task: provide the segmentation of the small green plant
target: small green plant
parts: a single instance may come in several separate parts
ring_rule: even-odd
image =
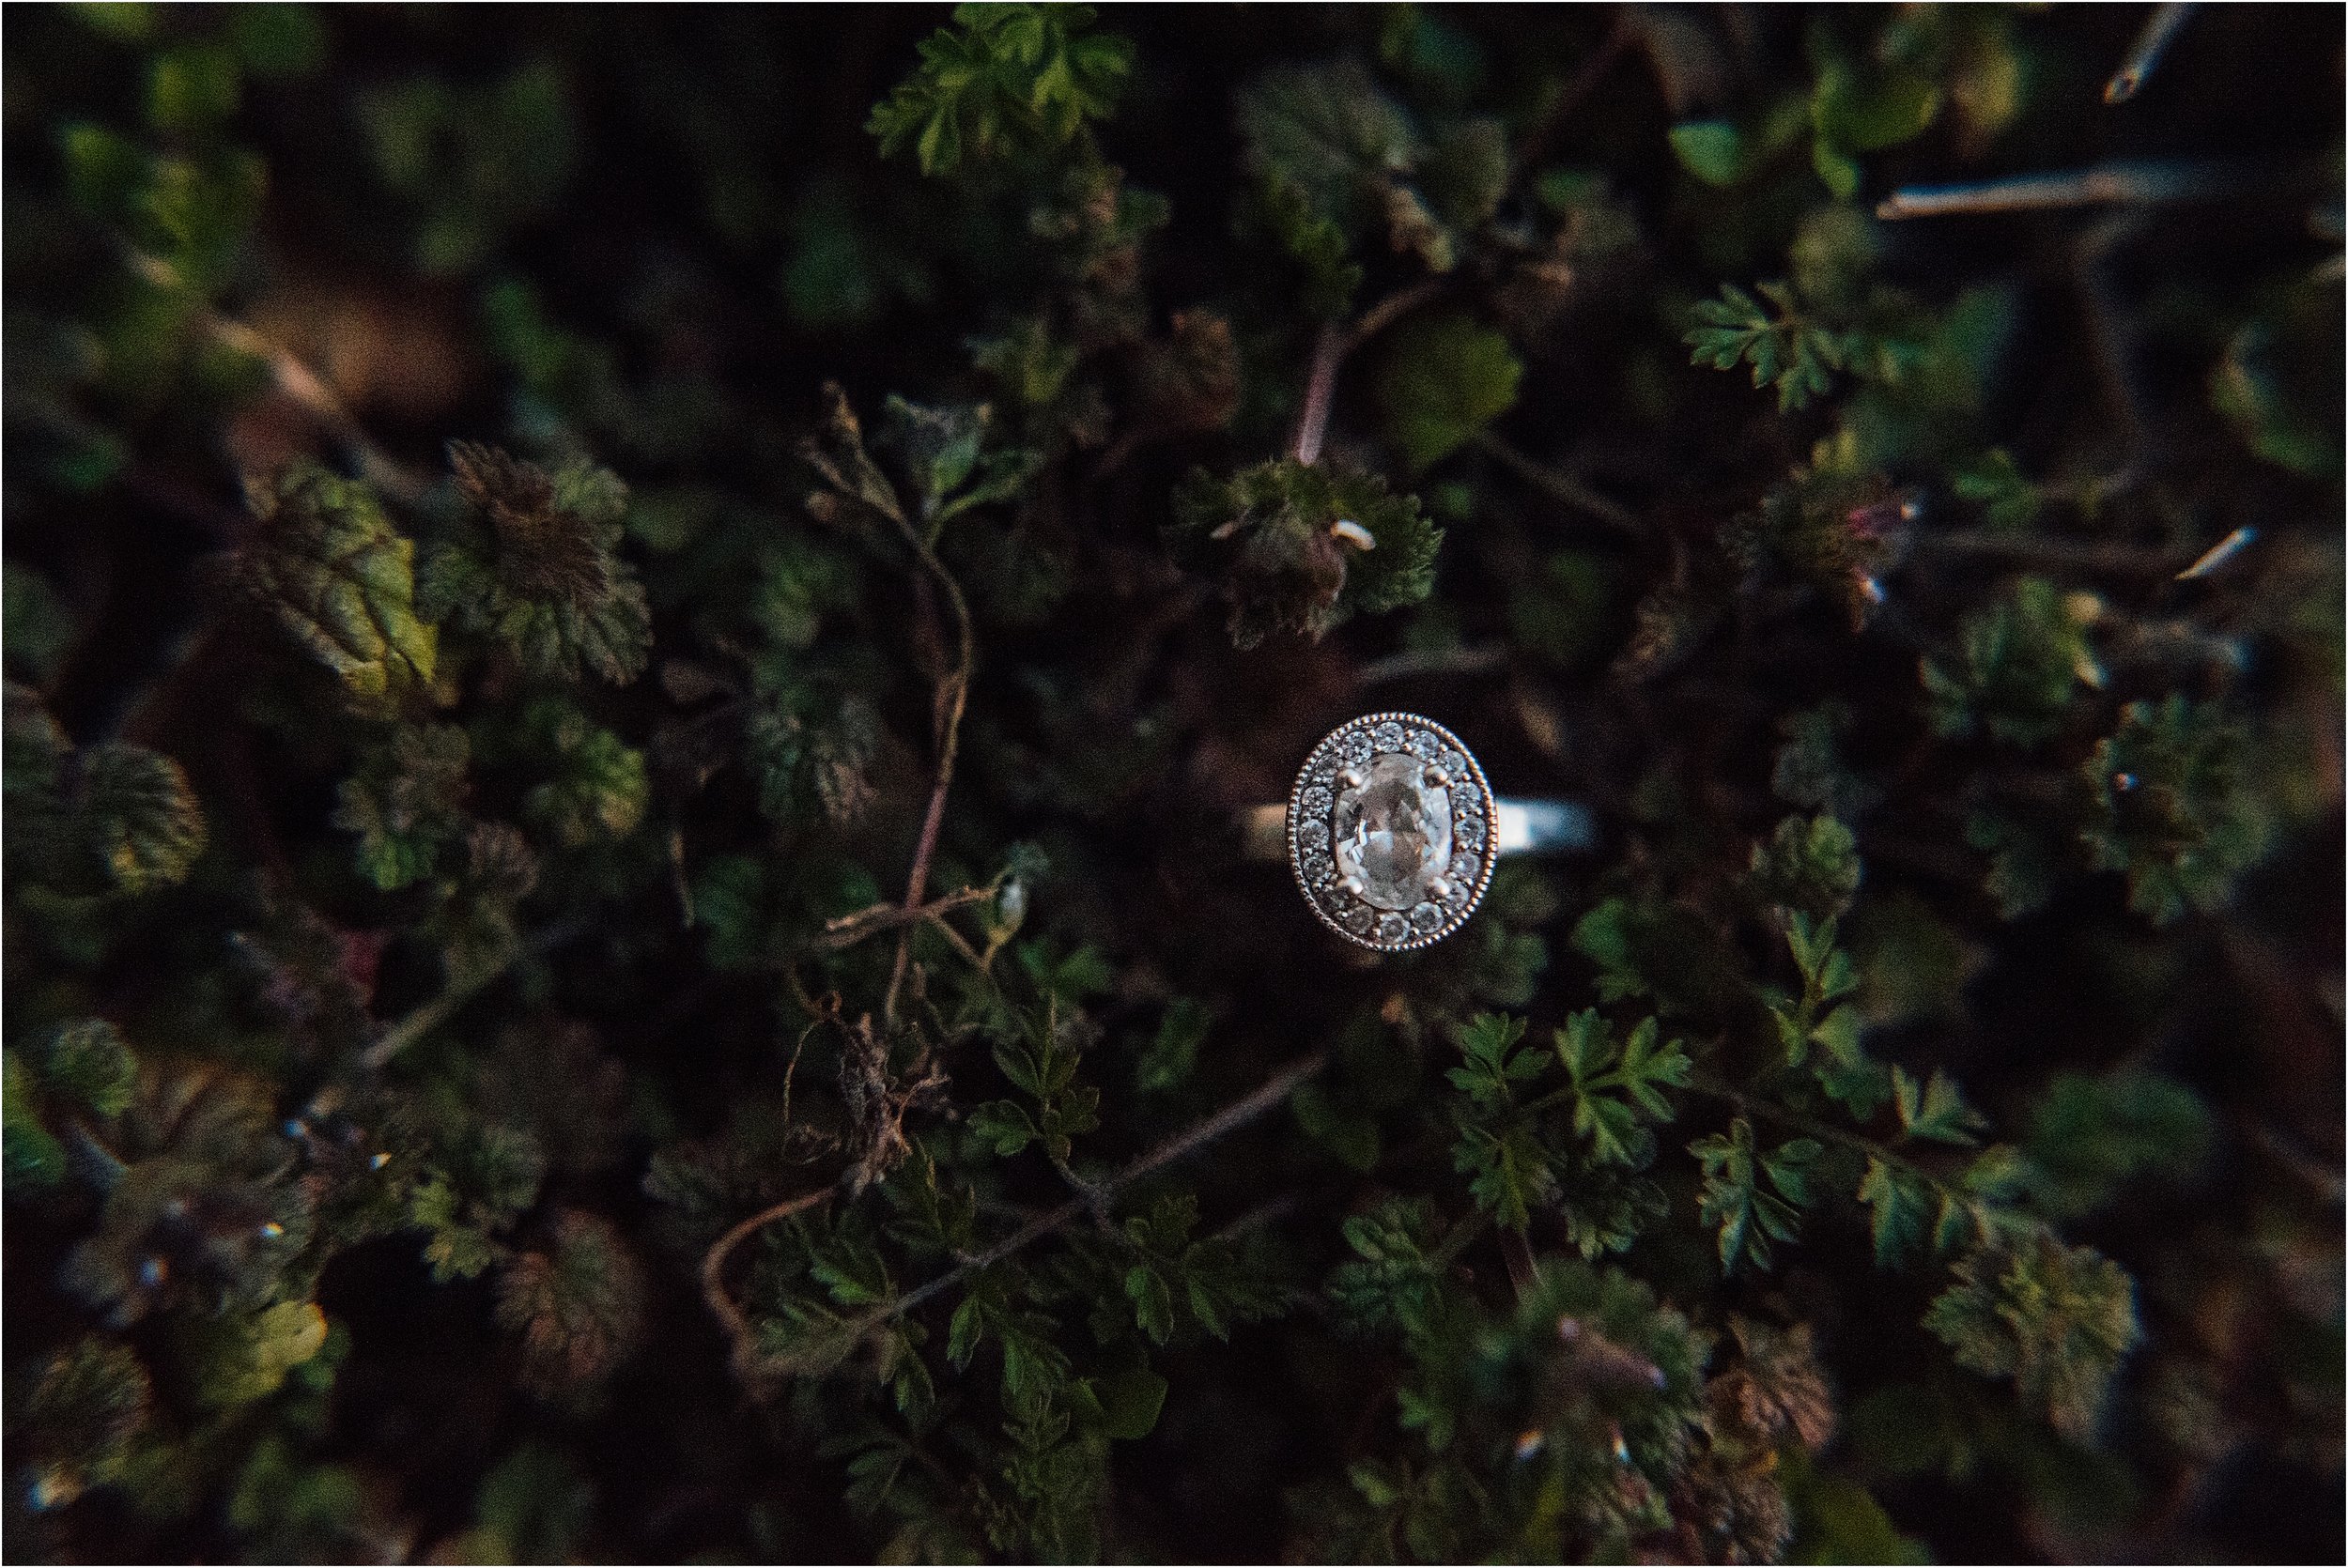
[[[2338,47],[2322,12],[2163,13],[2128,69],[2136,110],[2095,99],[2117,20],[2057,7],[1125,9],[984,4],[911,14],[53,7],[11,26],[0,1157],[9,1214],[8,1543],[24,1560],[1975,1560],[2320,1556],[2340,1465],[2339,1162],[2325,1094],[2341,712]],[[1387,707],[1457,725],[1506,796],[1573,796],[1598,827],[1586,853],[1500,859],[1474,920],[1428,949],[1373,959],[1327,939],[1282,868],[1247,863],[1233,814],[1281,796],[1317,734]]]

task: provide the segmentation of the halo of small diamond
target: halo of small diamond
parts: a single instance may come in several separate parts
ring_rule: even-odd
[[[1428,946],[1456,931],[1479,905],[1492,876],[1491,856],[1485,852],[1494,816],[1494,798],[1480,766],[1460,739],[1442,726],[1413,713],[1388,712],[1363,715],[1339,726],[1321,740],[1299,770],[1288,805],[1287,836],[1290,867],[1316,917],[1346,941],[1377,952],[1398,952]],[[1344,886],[1344,874],[1334,856],[1336,811],[1347,791],[1344,775],[1391,754],[1443,772],[1450,821],[1450,859],[1441,875],[1448,887],[1402,910],[1378,909]]]

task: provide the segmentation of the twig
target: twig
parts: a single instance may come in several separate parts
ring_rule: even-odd
[[[2167,49],[2198,7],[2183,0],[2171,0],[2157,6],[2142,28],[2118,71],[2107,82],[2103,100],[2109,106],[2130,100],[2141,89]]]
[[[940,676],[935,694],[938,759],[935,776],[907,882],[904,906],[909,920],[901,932],[883,1008],[884,1020],[894,1023],[901,987],[906,971],[914,919],[918,919],[930,864],[936,845],[958,752],[959,732],[975,662],[975,647],[971,618],[963,592],[932,546],[899,506],[889,513],[917,557],[945,592],[955,624],[957,647],[956,664]]]
[[[1342,353],[1352,353],[1404,315],[1445,292],[1450,285],[1450,278],[1436,275],[1392,292],[1364,314],[1345,336]]]
[[[1425,279],[1392,292],[1365,312],[1350,328],[1325,324],[1317,339],[1305,398],[1290,448],[1296,461],[1308,465],[1317,463],[1324,443],[1339,369],[1346,357],[1406,314],[1448,290],[1451,279],[1439,276]]]
[[[755,1346],[747,1316],[727,1293],[723,1276],[725,1262],[741,1243],[765,1226],[796,1214],[830,1198],[836,1189],[828,1186],[779,1202],[741,1221],[722,1235],[705,1253],[700,1272],[703,1298],[733,1343],[735,1366],[746,1374],[753,1370]]]
[[[1356,674],[1357,684],[1366,686],[1420,675],[1481,673],[1506,667],[1509,655],[1506,647],[1495,644],[1479,647],[1467,647],[1423,652],[1404,651],[1363,664]]]
[[[266,364],[278,390],[317,420],[346,447],[368,480],[410,504],[424,494],[428,484],[424,478],[384,452],[323,381],[297,357],[247,324],[207,308],[198,318],[205,331],[220,344]],[[125,257],[133,270],[159,287],[175,290],[182,285],[178,270],[169,261],[133,249]]]
[[[2115,162],[2078,170],[2011,177],[1969,185],[1912,187],[1895,191],[1877,207],[1877,217],[1890,220],[1957,214],[2003,212],[2104,205],[2143,205],[2200,198],[2222,189],[2226,182],[2223,166],[2204,161]]]
[[[910,907],[895,903],[878,904],[826,921],[824,934],[812,945],[826,950],[838,950],[853,945],[878,932],[927,920],[935,920],[953,909],[985,901],[996,896],[996,886],[967,886],[925,903]]]
[[[737,1365],[764,1376],[784,1376],[857,1345],[873,1331],[1071,1223],[1109,1207],[1128,1186],[1247,1124],[1284,1102],[1290,1093],[1327,1064],[1328,1053],[1320,1051],[1290,1065],[1254,1091],[1165,1141],[1088,1191],[1040,1215],[999,1242],[906,1294],[858,1315],[823,1342],[821,1358],[783,1356],[759,1360],[751,1348],[746,1318],[722,1291],[722,1254],[717,1247],[703,1264],[703,1284],[713,1309],[736,1342]],[[731,1230],[718,1245],[728,1251],[761,1225],[821,1201],[833,1190],[824,1189],[756,1216]]]
[[[586,931],[590,922],[584,916],[564,920],[542,930],[526,942],[513,942],[499,956],[453,978],[440,993],[388,1026],[362,1053],[361,1064],[367,1071],[378,1070],[407,1048],[440,1023],[524,957],[540,957]]]
[[[1637,516],[1627,508],[1597,492],[1570,475],[1537,463],[1487,429],[1476,433],[1474,443],[1529,485],[1618,531],[1636,536],[1644,532]]]
[[[1317,463],[1323,444],[1334,397],[1336,373],[1346,352],[1350,334],[1333,325],[1324,325],[1317,340],[1305,399],[1291,446],[1294,460],[1306,465]]]
[[[1521,139],[1512,159],[1511,183],[1524,175],[1544,154],[1563,125],[1634,40],[1639,28],[1630,7],[1618,8],[1614,24],[1595,53],[1557,93],[1533,129]]]
[[[1913,547],[1929,551],[1989,556],[2123,575],[2167,576],[2178,573],[2182,558],[2176,553],[2119,544],[1970,530],[1917,532],[1913,538]]]

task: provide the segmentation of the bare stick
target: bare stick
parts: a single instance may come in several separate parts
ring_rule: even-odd
[[[2099,205],[2142,205],[2190,199],[2205,195],[2221,187],[2220,170],[2207,162],[2117,162],[2078,170],[2018,177],[1969,185],[1908,188],[1894,192],[1877,207],[1877,217],[1887,220],[1961,214],[2050,209]]]
[[[2117,72],[2107,82],[2103,100],[2109,106],[2129,100],[2139,91],[2180,30],[2198,7],[2181,0],[2169,0],[2155,8]]]
[[[583,933],[589,922],[578,917],[550,926],[525,942],[511,943],[501,955],[453,978],[439,994],[389,1025],[361,1055],[362,1066],[369,1071],[378,1070],[446,1019],[525,956],[540,956]]]
[[[292,353],[246,324],[208,309],[199,317],[206,331],[221,344],[266,364],[278,390],[319,422],[347,448],[367,479],[404,500],[414,502],[428,486],[425,479],[383,452],[319,377]],[[166,288],[179,287],[178,270],[167,260],[133,250],[126,256],[131,267],[150,282]]]
[[[1997,557],[2122,575],[2170,576],[2177,573],[2181,557],[2171,552],[2115,543],[1976,530],[1919,531],[1914,537],[1914,546],[1923,550]]]
[[[1346,336],[1342,351],[1350,354],[1404,315],[1443,293],[1451,285],[1448,278],[1437,275],[1392,292],[1364,314]]]
[[[1451,281],[1444,277],[1431,277],[1391,293],[1369,309],[1349,329],[1325,324],[1317,340],[1304,403],[1290,449],[1295,460],[1307,465],[1317,463],[1324,443],[1339,368],[1347,355],[1412,310],[1446,291]]]
[[[1317,341],[1308,382],[1292,445],[1294,460],[1306,465],[1317,464],[1324,440],[1334,397],[1336,373],[1347,349],[1349,334],[1334,325],[1324,325]]]
[[[1521,177],[1544,154],[1565,122],[1635,39],[1638,28],[1631,8],[1618,8],[1615,22],[1597,50],[1552,100],[1535,127],[1521,139],[1512,161],[1511,178]]]
[[[1509,445],[1487,429],[1473,438],[1477,446],[1531,486],[1618,531],[1636,536],[1643,531],[1637,516],[1627,508],[1595,491],[1571,475],[1539,464]]]
[[[1033,1219],[1001,1241],[920,1286],[850,1321],[824,1342],[820,1357],[776,1357],[749,1362],[752,1370],[769,1376],[786,1376],[854,1347],[874,1330],[1073,1222],[1105,1208],[1131,1184],[1244,1126],[1281,1104],[1295,1087],[1317,1073],[1328,1061],[1327,1052],[1318,1052],[1288,1066],[1256,1090],[1156,1145],[1105,1180],[1093,1184],[1089,1191]],[[703,1275],[705,1293],[717,1283],[711,1303],[736,1341],[738,1361],[749,1354],[747,1324],[730,1299],[723,1299],[722,1284],[705,1258]],[[771,1212],[734,1228],[745,1235],[776,1215]],[[792,1202],[803,1208],[829,1194],[828,1189]]]
[[[959,731],[976,656],[971,619],[962,592],[931,546],[900,509],[893,511],[893,518],[923,566],[941,586],[950,607],[956,629],[957,653],[955,665],[940,678],[936,694],[938,762],[903,904],[909,917],[918,917],[931,860],[935,852],[957,758]],[[906,924],[901,933],[883,1008],[884,1019],[894,1022],[899,992],[906,971],[913,924]]]
[[[728,1257],[743,1241],[769,1224],[784,1220],[828,1199],[836,1189],[826,1187],[781,1201],[741,1221],[722,1235],[704,1255],[700,1272],[703,1298],[734,1344],[736,1366],[748,1372],[754,1358],[754,1345],[747,1317],[726,1290],[723,1274]]]
[[[878,904],[826,921],[824,934],[814,945],[827,950],[837,950],[854,945],[880,931],[935,918],[953,909],[985,901],[996,896],[995,886],[967,886],[912,908],[893,903]]]

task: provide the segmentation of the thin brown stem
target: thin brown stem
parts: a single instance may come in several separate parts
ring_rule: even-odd
[[[975,662],[975,643],[971,619],[964,594],[930,543],[899,509],[891,515],[919,561],[938,584],[949,603],[955,627],[957,653],[954,664],[940,676],[935,695],[937,767],[907,883],[903,907],[910,919],[901,932],[883,1010],[885,1021],[895,1022],[898,998],[907,967],[913,923],[920,908],[931,861],[935,853],[957,759],[959,732]]]
[[[1000,1241],[919,1287],[850,1321],[826,1341],[815,1356],[757,1358],[750,1349],[747,1321],[722,1292],[722,1284],[709,1260],[704,1260],[703,1282],[714,1310],[735,1341],[737,1363],[763,1376],[784,1376],[852,1348],[880,1328],[1074,1222],[1107,1209],[1127,1187],[1251,1122],[1285,1102],[1290,1093],[1326,1066],[1327,1053],[1321,1051],[1289,1065],[1258,1089],[1166,1140],[1086,1192],[1041,1214]],[[728,1248],[761,1224],[800,1209],[830,1194],[829,1188],[745,1222],[718,1244]]]
[[[2132,162],[2099,165],[2079,170],[2015,177],[1969,185],[1907,188],[1893,192],[1876,208],[1878,219],[1896,220],[1959,214],[1995,213],[2107,205],[2140,205],[2190,199],[2212,193],[2221,183],[2219,172],[2210,165],[2191,162]]]
[[[1334,398],[1336,374],[1346,352],[1350,334],[1332,324],[1323,326],[1317,340],[1305,399],[1290,449],[1296,461],[1307,465],[1317,463],[1323,444]]]
[[[914,907],[894,903],[878,904],[826,921],[824,934],[812,945],[825,950],[840,950],[882,931],[926,920],[935,920],[951,910],[994,899],[996,889],[992,886],[967,886]]]
[[[732,1253],[747,1239],[769,1224],[787,1219],[832,1197],[835,1188],[829,1186],[783,1200],[746,1218],[725,1232],[705,1253],[701,1268],[701,1284],[705,1301],[732,1341],[736,1368],[747,1373],[754,1368],[755,1346],[748,1317],[731,1297],[724,1283],[724,1267]]]
[[[1545,154],[1564,125],[1636,38],[1638,28],[1633,12],[1627,7],[1618,8],[1614,25],[1591,56],[1548,104],[1539,121],[1519,142],[1512,159],[1511,181],[1529,172]]]
[[[428,482],[382,450],[326,383],[296,356],[246,323],[207,309],[200,317],[201,326],[216,342],[267,365],[277,390],[313,417],[344,445],[367,479],[407,502],[413,502],[425,493]],[[181,284],[178,270],[168,260],[143,252],[130,251],[126,258],[132,269],[159,286],[175,289]]]
[[[1981,530],[1918,530],[1913,539],[1918,549],[1960,554],[1974,554],[2121,575],[2172,576],[2188,561],[2181,553],[2112,543]]]
[[[500,955],[453,977],[440,992],[391,1024],[362,1053],[361,1065],[368,1071],[378,1070],[439,1025],[525,956],[541,956],[583,932],[589,924],[584,918],[575,918],[548,927],[527,941],[511,943]]]
[[[1594,490],[1574,476],[1536,462],[1487,429],[1474,437],[1476,445],[1530,486],[1619,532],[1636,536],[1644,531],[1636,515],[1627,508]]]
[[[1405,315],[1446,292],[1451,283],[1447,277],[1429,277],[1391,293],[1363,314],[1346,336],[1342,352],[1351,353]]]

